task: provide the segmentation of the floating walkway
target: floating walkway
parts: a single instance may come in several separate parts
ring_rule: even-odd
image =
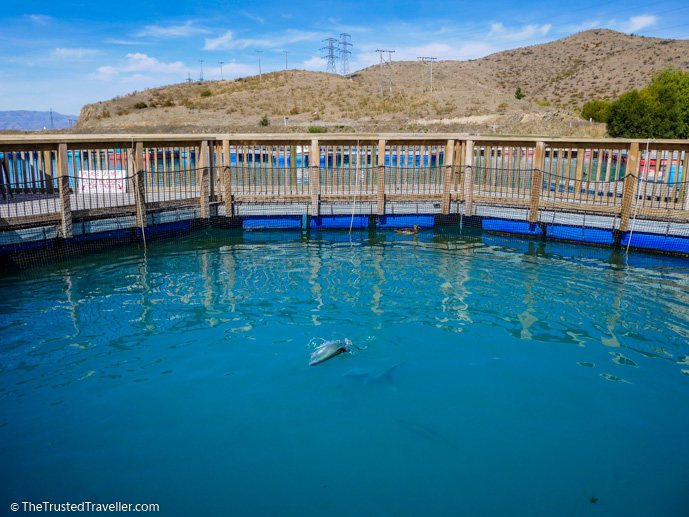
[[[547,239],[689,254],[689,195],[686,174],[689,155],[689,141],[647,141],[608,139],[565,139],[469,137],[450,134],[428,135],[355,135],[170,135],[6,136],[0,140],[0,261],[16,263],[90,248],[170,237],[210,226],[254,230],[281,229],[308,230],[363,228],[391,229],[418,226],[455,225],[480,228],[484,231]]]

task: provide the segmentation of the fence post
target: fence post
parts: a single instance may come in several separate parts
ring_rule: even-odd
[[[226,216],[229,217],[234,216],[234,207],[232,191],[231,157],[230,142],[229,140],[223,140],[223,149],[222,153],[224,158],[222,165],[223,165],[224,193],[224,197]]]
[[[296,145],[292,145],[290,148],[290,187],[297,187],[297,158]]]
[[[529,223],[536,223],[538,220],[538,212],[540,196],[542,189],[543,175],[543,171],[545,164],[545,142],[538,141],[536,145],[533,170],[531,182],[531,193],[530,202]]]
[[[200,142],[199,151],[199,166],[198,179],[200,187],[200,218],[204,219],[208,219],[210,214],[209,191],[210,185],[210,177],[209,148],[208,141],[205,140]]]
[[[680,156],[678,156],[678,161],[676,169],[676,178],[679,183],[680,177],[680,169],[682,174],[680,186],[681,188],[680,195],[680,200],[683,204],[683,209],[689,211],[689,196],[687,191],[689,186],[689,181],[687,178],[689,171],[687,171],[687,167],[689,167],[689,147],[685,152],[683,160],[680,160]]]
[[[73,226],[70,196],[69,174],[67,144],[59,144],[57,156],[58,176],[59,177],[58,184],[60,202],[62,237],[66,239],[73,237]]]
[[[312,139],[310,149],[309,155],[310,177],[309,181],[310,185],[311,201],[311,216],[319,216],[320,206],[319,200],[320,196],[320,145],[318,139]]]
[[[135,142],[134,161],[134,165],[135,169],[133,182],[137,215],[136,226],[140,228],[147,226],[146,196],[145,181],[145,174],[143,156],[143,142]]]
[[[378,154],[377,159],[378,167],[377,190],[377,215],[385,215],[385,163],[386,141],[382,139],[378,143]]]
[[[464,165],[465,165],[464,178],[464,187],[465,209],[464,216],[471,216],[473,212],[473,175],[474,153],[474,142],[467,139],[465,148]]]
[[[639,146],[638,142],[633,142],[630,146],[628,153],[628,157],[623,186],[623,192],[622,205],[620,219],[620,232],[627,232],[629,227],[629,221],[632,209],[632,199],[635,193],[638,179],[637,176],[639,168]]]
[[[454,142],[455,141],[450,139],[447,142],[444,155],[444,164],[445,168],[443,181],[442,215],[448,215],[450,211],[451,192],[451,188],[453,172]]]
[[[54,193],[54,183],[52,161],[52,155],[51,151],[43,151],[43,168],[46,191],[49,195]]]

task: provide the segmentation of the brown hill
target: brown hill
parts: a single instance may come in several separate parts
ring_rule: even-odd
[[[689,41],[648,38],[599,29],[584,32],[550,43],[501,52],[477,60],[437,62],[433,64],[433,92],[421,92],[422,63],[418,62],[394,62],[392,66],[392,98],[388,97],[388,70],[384,69],[385,85],[381,101],[380,69],[376,66],[359,71],[346,78],[331,74],[291,70],[286,78],[284,73],[264,74],[261,83],[257,76],[228,81],[185,83],[138,92],[108,101],[85,106],[74,130],[81,132],[125,131],[130,132],[207,132],[306,131],[309,126],[323,127],[330,131],[456,131],[492,133],[602,136],[605,126],[584,122],[577,114],[587,100],[614,99],[626,90],[644,88],[655,71],[671,65],[689,71]],[[527,96],[517,101],[514,94],[518,86]],[[427,64],[424,82],[428,91],[430,71]],[[266,115],[271,125],[262,127],[259,122]],[[286,128],[283,122],[285,116],[290,117]]]

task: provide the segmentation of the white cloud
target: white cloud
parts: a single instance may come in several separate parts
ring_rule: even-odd
[[[72,48],[56,48],[51,54],[52,58],[65,59],[81,59],[96,56],[102,53],[102,51],[94,49]]]
[[[105,39],[105,43],[111,44],[122,45],[140,45],[141,43],[140,41],[124,40],[112,38]]]
[[[256,47],[272,49],[287,44],[311,40],[316,40],[321,36],[314,32],[307,32],[294,29],[290,29],[279,35],[268,36],[260,39],[249,39],[245,38],[235,39],[232,31],[228,31],[217,38],[206,38],[205,43],[204,50],[225,50],[244,49],[250,47]]]
[[[262,24],[265,22],[265,19],[259,16],[253,14],[243,10],[239,12],[247,18],[258,22]]]
[[[291,14],[281,14],[280,16],[285,19],[290,19],[294,16]]]
[[[495,37],[499,38],[503,41],[519,42],[531,38],[539,36],[546,36],[547,34],[552,28],[552,24],[546,24],[541,26],[533,24],[525,26],[520,29],[505,28],[502,23],[495,23],[491,25],[491,29],[488,35],[489,38]]]
[[[195,21],[191,20],[182,25],[170,25],[168,26],[152,25],[147,26],[142,30],[135,34],[135,36],[140,37],[170,38],[185,37],[202,33],[208,33],[208,30],[195,25]]]
[[[205,43],[204,50],[221,50],[223,49],[234,48],[229,45],[234,44],[233,37],[233,32],[228,30],[225,34],[217,38],[206,38]]]
[[[28,16],[31,21],[39,25],[46,25],[54,19],[53,17],[47,15],[43,15],[37,14],[39,15],[30,15]]]
[[[310,59],[303,62],[304,69],[309,70],[322,70],[327,64],[327,60],[320,57],[315,56]]]
[[[118,80],[124,82],[134,82],[144,78],[149,80],[152,76],[140,74],[142,72],[159,76],[172,75],[179,78],[177,82],[182,80],[182,76],[191,70],[185,66],[182,62],[164,63],[155,58],[139,53],[127,54],[127,62],[120,66],[103,66],[98,68],[96,73],[91,76],[92,78],[105,81],[113,81]],[[162,77],[159,77],[160,82],[164,82]]]
[[[633,16],[628,20],[620,22],[612,21],[610,24],[610,28],[627,33],[633,33],[641,30],[647,27],[655,25],[659,19],[656,16],[644,14],[637,16]]]

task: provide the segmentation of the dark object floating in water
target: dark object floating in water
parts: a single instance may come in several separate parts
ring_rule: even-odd
[[[592,496],[589,500],[590,503],[592,504],[596,504],[598,502],[598,498],[594,496]]]
[[[382,383],[391,385],[394,389],[394,381],[392,375],[393,371],[406,363],[398,363],[386,368],[381,368],[377,369],[373,368],[357,368],[350,370],[344,374],[344,378],[359,379],[366,383]]]
[[[591,367],[595,367],[595,363],[585,362],[576,363],[578,364],[578,365],[591,368]]]
[[[396,419],[396,422],[414,434],[430,443],[433,443],[452,450],[457,450],[456,445],[440,433],[424,425],[400,419]]]
[[[316,349],[311,355],[311,359],[309,366],[316,365],[344,352],[348,352],[353,346],[352,342],[346,338],[344,341],[335,340],[331,341],[326,341],[316,348]]]
[[[407,235],[411,236],[413,235],[417,235],[420,227],[416,224],[414,224],[412,228],[398,229],[395,230],[395,233],[401,235]]]

